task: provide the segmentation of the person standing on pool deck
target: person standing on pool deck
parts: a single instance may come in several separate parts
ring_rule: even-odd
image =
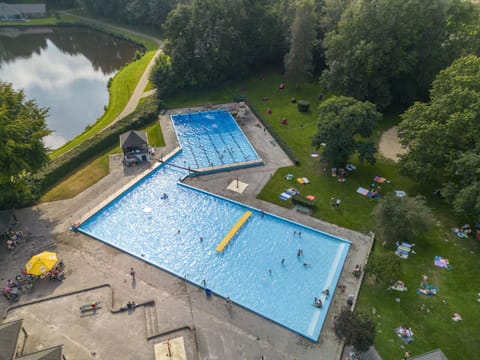
[[[132,276],[132,281],[135,281],[135,271],[133,267],[131,267],[130,272],[131,278]]]

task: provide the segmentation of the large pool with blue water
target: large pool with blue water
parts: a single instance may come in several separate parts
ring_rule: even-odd
[[[349,248],[350,242],[307,227],[188,186],[179,181],[188,171],[163,164],[79,226],[80,231],[140,258],[201,287],[206,287],[220,296],[229,297],[234,302],[303,336],[316,341],[321,330]],[[222,253],[216,252],[216,247],[247,210],[253,213]],[[184,164],[185,150],[168,161],[176,165]],[[323,308],[314,307],[314,297],[322,298]],[[321,294],[327,286],[331,290],[330,297]],[[299,248],[304,253],[298,256]]]

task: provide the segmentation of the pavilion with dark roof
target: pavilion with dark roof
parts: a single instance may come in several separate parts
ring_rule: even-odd
[[[126,166],[134,165],[141,162],[150,161],[150,153],[147,135],[146,132],[143,132],[131,130],[131,131],[124,133],[120,135],[120,146],[123,151],[124,157],[123,161]]]

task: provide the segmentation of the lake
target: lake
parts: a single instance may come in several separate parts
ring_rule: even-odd
[[[34,99],[39,106],[49,108],[49,115],[46,120],[48,128],[55,131],[45,139],[45,144],[51,149],[55,149],[82,133],[87,126],[94,123],[104,112],[104,108],[108,105],[109,97],[107,86],[109,79],[134,57],[137,47],[132,43],[91,29],[78,27],[80,28],[50,28],[0,29],[0,80],[12,83],[16,90],[23,89],[27,99]]]

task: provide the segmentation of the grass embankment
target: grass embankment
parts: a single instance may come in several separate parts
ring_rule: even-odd
[[[127,103],[146,67],[155,53],[155,51],[148,51],[142,58],[127,65],[116,74],[111,83],[109,90],[109,104],[105,113],[87,130],[61,147],[52,152],[51,157],[53,158],[65,152],[82,143],[83,141],[112,123],[124,109]]]
[[[316,84],[306,85],[299,89],[287,86],[285,90],[278,90],[278,84],[284,80],[280,75],[272,74],[227,87],[220,91],[189,93],[172,99],[168,102],[169,108],[188,107],[210,103],[231,102],[235,95],[244,94],[264,116],[296,154],[300,161],[300,165],[279,169],[260,194],[260,198],[291,209],[291,203],[279,200],[279,194],[291,186],[297,187],[303,195],[311,194],[315,196],[317,209],[312,216],[352,229],[363,232],[373,230],[374,222],[371,213],[377,202],[354,192],[359,186],[368,187],[377,175],[389,179],[391,183],[382,185],[382,194],[402,189],[410,195],[422,194],[427,196],[429,204],[433,209],[439,225],[417,240],[416,253],[401,263],[402,280],[406,282],[408,293],[387,292],[385,286],[376,285],[372,279],[366,277],[356,308],[366,313],[375,321],[377,328],[375,346],[385,360],[400,360],[406,350],[412,355],[417,355],[439,347],[451,359],[467,359],[479,357],[476,335],[480,333],[480,304],[477,300],[480,289],[480,278],[476,275],[480,269],[478,258],[480,243],[471,238],[459,239],[449,230],[452,226],[460,224],[441,200],[432,196],[431,189],[424,189],[408,178],[400,175],[395,162],[379,156],[376,165],[361,164],[355,159],[350,160],[358,167],[344,182],[339,182],[319,159],[310,157],[312,152],[311,139],[316,131],[318,96],[319,91]],[[431,298],[416,294],[422,275],[428,275],[429,283],[439,287],[439,293]],[[407,346],[393,333],[393,329],[401,325],[410,326],[415,334],[415,341]],[[292,97],[309,100],[311,104],[311,112],[306,114],[297,113],[296,106],[289,102]],[[398,116],[386,116],[373,138],[379,140],[381,133],[397,123]],[[454,268],[450,271],[433,266],[433,260],[436,255],[448,258]],[[383,247],[377,243],[373,250],[373,256],[383,256],[394,251],[394,246]],[[308,177],[312,184],[300,185],[294,180],[288,181],[283,178],[289,172],[295,177]],[[343,200],[339,209],[333,211],[329,201],[332,196]],[[454,312],[460,313],[464,320],[459,323],[452,322],[451,317]],[[288,119],[287,125],[281,125],[282,116]],[[265,114],[268,108],[272,109],[272,115]]]

